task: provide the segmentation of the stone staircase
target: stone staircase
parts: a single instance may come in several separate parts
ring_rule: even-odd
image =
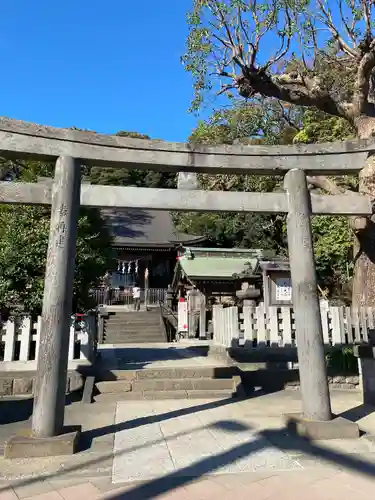
[[[104,343],[109,344],[127,344],[150,343],[161,343],[167,341],[166,335],[159,307],[146,311],[123,311],[119,310],[115,312],[110,312],[105,316],[103,328],[104,339]]]
[[[124,400],[188,399],[225,399],[238,396],[243,397],[244,393],[241,378],[232,367],[204,367],[200,368],[146,368],[139,370],[113,370],[102,375],[96,383],[96,390],[94,394],[94,402],[110,402]]]

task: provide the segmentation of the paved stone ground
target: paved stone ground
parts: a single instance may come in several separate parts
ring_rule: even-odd
[[[30,460],[0,460],[0,500],[32,499],[47,500],[72,500],[84,497],[138,499],[158,498],[179,499],[222,499],[243,498],[279,500],[288,499],[367,499],[375,486],[375,419],[375,409],[361,406],[359,394],[336,391],[332,393],[334,410],[360,423],[362,429],[368,433],[357,440],[310,443],[288,436],[283,426],[282,413],[300,411],[299,391],[286,391],[267,395],[260,394],[250,400],[126,402],[85,406],[75,403],[67,407],[67,423],[82,423],[87,447],[91,443],[91,448],[72,457],[59,457]]]
[[[357,422],[365,434],[358,440],[340,440],[310,443],[290,436],[284,429],[282,414],[301,411],[300,392],[288,390],[271,394],[255,393],[253,398],[244,401],[232,400],[211,400],[116,402],[96,403],[92,405],[71,404],[66,407],[66,424],[82,424],[84,450],[74,456],[27,460],[0,460],[0,500],[79,500],[83,498],[164,499],[208,499],[301,500],[348,500],[370,498],[375,490],[375,408],[362,406],[360,394],[354,392],[332,391],[333,411]],[[25,401],[16,401],[11,413],[19,416],[19,421],[0,426],[0,442],[20,428],[29,426],[27,418],[30,408]],[[133,364],[151,363],[169,366],[183,358],[174,354],[141,357],[135,352],[128,359]],[[1,421],[6,422],[6,416],[0,404]],[[116,366],[120,358],[116,357]]]
[[[136,428],[127,428],[116,433],[114,444],[115,456],[113,468],[113,481],[117,483],[160,478],[167,474],[171,474],[175,477],[185,476],[198,477],[203,474],[215,474],[263,471],[268,470],[282,471],[301,468],[299,464],[282,451],[272,446],[263,436],[259,435],[255,428],[245,415],[243,405],[236,403],[218,407],[215,402],[209,404],[199,400],[182,402],[176,401],[163,401],[141,402],[130,405],[121,403],[117,406],[116,421],[118,425],[127,418],[144,420],[144,425]]]

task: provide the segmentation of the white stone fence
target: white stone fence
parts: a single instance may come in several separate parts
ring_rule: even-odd
[[[226,308],[216,304],[213,308],[213,339],[215,344],[227,347],[241,347],[252,349],[263,347],[296,347],[296,335],[293,309],[289,307],[272,307],[266,308],[262,305],[255,307],[247,307],[239,308],[235,306]],[[321,305],[321,313],[324,344],[329,346],[342,345],[362,344],[368,342],[369,334],[375,327],[375,309],[367,308],[353,309],[349,307],[338,307]]]
[[[18,318],[12,318],[6,321],[0,323],[0,362],[23,362],[36,361],[38,357],[41,318],[40,315],[35,323],[30,316],[23,316]],[[85,315],[76,319],[73,315],[72,317],[69,340],[69,361],[80,360],[87,362],[91,362],[93,358],[96,336],[96,319],[95,315]]]

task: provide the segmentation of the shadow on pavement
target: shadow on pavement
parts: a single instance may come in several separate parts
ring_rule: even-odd
[[[33,409],[34,399],[33,397],[21,397],[11,396],[9,397],[0,398],[0,426],[4,425],[22,423],[27,424],[25,423],[31,419]],[[82,388],[81,388],[66,395],[66,407],[76,402],[81,401],[82,397]]]
[[[375,413],[375,407],[370,405],[362,404],[347,410],[343,412],[339,415],[337,415],[353,422],[356,422],[374,413]]]
[[[131,370],[143,369],[155,362],[176,361],[180,361],[196,357],[207,358],[207,352],[203,349],[197,350],[192,347],[181,347],[171,343],[166,346],[162,344],[160,347],[148,347],[147,344],[143,346],[142,344],[117,347],[99,348],[98,353],[100,354],[99,359],[98,369],[107,370],[115,369],[120,370],[126,369]],[[172,364],[164,367],[158,366],[157,369],[162,368],[173,368]]]
[[[142,417],[127,421],[113,424],[90,430],[83,431],[81,437],[82,446],[81,451],[83,451],[91,448],[93,439],[124,430],[140,427],[144,425],[161,422],[182,416],[202,412],[208,410],[227,406],[237,402],[239,399],[231,397],[225,399],[217,400],[206,403],[195,405],[190,407],[186,407],[160,414],[156,414],[146,417]],[[255,398],[270,393],[260,390],[256,391],[254,390],[245,398],[241,399],[242,400]]]
[[[148,481],[125,492],[105,497],[108,499],[115,500],[119,499],[128,500],[152,499],[187,484],[251,454],[261,450],[270,444],[284,452],[301,451],[317,459],[323,460],[331,464],[374,478],[375,474],[375,464],[371,463],[359,458],[325,448],[306,439],[288,435],[286,428],[267,430],[257,434],[258,438],[254,441],[244,443],[217,455],[203,459],[189,466],[160,478]],[[227,431],[231,429],[235,432],[239,432],[239,425],[244,430],[248,429],[241,424],[235,425],[225,423]],[[220,427],[223,423],[219,422],[212,426]]]
[[[114,493],[111,497],[108,492],[105,498],[131,500],[141,500],[156,498],[176,488],[181,487],[208,474],[212,473],[241,459],[272,446],[287,454],[292,461],[288,452],[301,452],[314,458],[344,469],[350,470],[371,478],[375,478],[375,464],[352,455],[326,448],[323,443],[312,442],[307,439],[298,437],[290,434],[287,428],[267,430],[259,432],[254,431],[254,439],[239,444],[214,456],[206,457],[196,462],[162,477],[146,481],[120,494]],[[182,414],[192,413],[217,406],[223,406],[233,400],[224,400],[220,402],[213,402],[185,409],[154,416],[156,422],[173,418]],[[239,433],[254,430],[249,426],[234,420],[222,420],[209,425],[205,428],[224,430],[228,433]],[[63,471],[42,477],[46,480],[62,476],[100,462],[113,456],[113,453],[69,467],[65,467]],[[137,419],[121,424],[125,428],[131,429],[137,426],[146,424],[148,419]],[[30,478],[15,484],[0,489],[0,492],[10,488],[38,482],[41,478]],[[130,451],[138,449],[148,445],[134,446]],[[117,456],[125,455],[129,450],[117,454]]]

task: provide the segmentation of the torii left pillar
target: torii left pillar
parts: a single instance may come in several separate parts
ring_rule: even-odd
[[[79,212],[81,175],[79,162],[71,157],[63,156],[56,161],[55,175],[52,190],[51,218],[45,279],[39,350],[34,405],[32,420],[32,433],[35,438],[48,438],[57,436],[63,433],[69,346],[70,325],[72,310],[72,298],[75,261],[77,224]]]

